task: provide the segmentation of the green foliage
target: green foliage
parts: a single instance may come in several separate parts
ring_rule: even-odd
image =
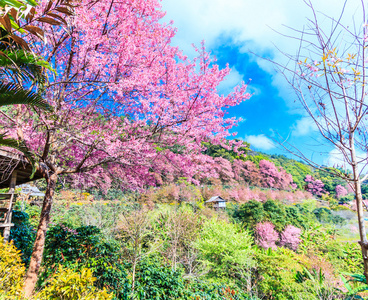
[[[36,296],[36,300],[69,300],[73,299],[96,300],[113,300],[113,295],[108,293],[106,290],[99,290],[94,287],[95,277],[94,279],[91,269],[83,268],[79,271],[76,271],[59,266],[58,270],[49,281],[47,286]]]
[[[0,83],[0,100],[1,106],[9,105],[22,104],[38,107],[38,108],[49,111],[52,111],[52,107],[37,93],[31,92],[33,91],[26,90],[19,86],[12,83]]]
[[[29,264],[30,258],[33,248],[33,244],[35,239],[36,233],[34,229],[31,225],[29,221],[29,215],[25,212],[14,210],[12,217],[12,221],[14,225],[11,229],[10,238],[13,242],[17,249],[21,250],[22,254],[22,259],[23,263],[27,266]]]
[[[275,229],[278,231],[282,231],[289,221],[289,222],[292,220],[287,220],[287,216],[285,208],[285,205],[284,205],[280,202],[272,200],[269,200],[264,203],[263,202],[263,207],[265,214],[265,219],[275,225]]]
[[[249,144],[245,142],[243,142],[243,146],[238,148],[238,152],[242,152],[244,153],[240,154],[234,151],[234,147],[230,150],[228,150],[223,147],[219,145],[214,145],[208,142],[204,142],[202,143],[206,148],[205,152],[203,153],[212,157],[221,157],[226,159],[230,161],[231,162],[235,159],[246,160],[247,154],[250,149],[249,148]]]
[[[356,242],[351,243],[349,242],[341,242],[337,240],[331,240],[331,239],[322,245],[319,245],[319,251],[326,254],[327,259],[335,266],[336,272],[340,273],[344,272],[353,273],[358,273],[364,268],[362,259],[361,254],[361,249],[360,245]]]
[[[337,215],[333,215],[330,209],[323,207],[316,209],[313,212],[320,223],[329,223],[337,225],[343,225],[346,223],[345,219]]]
[[[200,259],[204,265],[208,267],[209,271],[206,277],[213,279],[218,279],[222,282],[234,282],[243,285],[250,275],[252,269],[255,265],[253,243],[251,235],[246,231],[240,229],[237,225],[215,219],[211,219],[204,224],[201,234],[195,245],[200,252]]]
[[[350,203],[348,202],[354,201],[355,197],[354,194],[349,194],[345,196],[342,196],[339,200],[339,202],[346,203]],[[367,195],[364,195],[363,193],[363,199],[368,199],[368,194],[367,192]],[[363,186],[362,189],[363,191]],[[368,192],[368,190],[366,191]]]
[[[265,217],[265,213],[264,210],[263,205],[260,201],[252,200],[248,202],[241,205],[238,209],[234,211],[234,217],[235,219],[240,221],[245,227],[249,229],[254,228],[254,226],[258,223],[263,221]]]
[[[35,205],[26,205],[26,207],[25,211],[28,215],[29,219],[29,223],[33,228],[37,228],[39,221],[41,210],[41,209],[39,206]]]
[[[250,155],[246,156],[245,160],[253,162],[258,168],[261,160],[273,161],[272,160],[269,156],[268,156],[262,153],[258,153],[255,155]]]
[[[180,272],[172,270],[170,267],[163,265],[153,258],[142,260],[137,267],[137,276],[136,287],[132,296],[133,299],[161,300],[182,299],[184,292],[184,282]]]
[[[356,274],[348,273],[342,273],[340,276],[344,284],[344,286],[347,290],[347,295],[349,296],[346,300],[351,300],[360,299],[362,300],[365,299],[358,294],[362,292],[368,291],[368,287],[365,276],[363,274],[359,274],[355,273]],[[350,279],[346,279],[345,276],[349,278]]]
[[[20,50],[11,51],[7,50],[3,50],[4,55],[0,57],[0,68],[11,76],[17,75],[24,81],[31,81],[37,83],[41,87],[45,84],[46,78],[45,74],[43,69],[47,69],[51,71],[54,71],[48,62],[41,58],[33,54]]]
[[[363,195],[363,199],[368,199],[368,186],[367,182],[364,182],[361,187],[361,190]],[[354,200],[354,196],[352,194],[352,200]]]
[[[41,275],[41,280],[47,278],[53,271],[53,266],[60,264],[66,267],[75,268],[79,268],[86,267],[90,269],[97,278],[94,284],[100,288],[106,288],[111,291],[113,291],[118,299],[125,299],[129,288],[126,276],[125,268],[121,261],[119,254],[119,245],[112,242],[104,242],[98,228],[91,226],[83,226],[76,229],[69,228],[64,225],[57,225],[50,229],[47,234],[44,256],[44,260],[45,272]]]
[[[248,202],[241,205],[237,211],[235,211],[233,217],[241,222],[247,229],[254,230],[256,224],[261,222],[268,221],[275,225],[276,230],[281,231],[283,230],[285,226],[290,224],[300,228],[305,228],[311,220],[309,219],[310,215],[307,210],[298,205],[294,206],[286,206],[278,201],[272,200],[268,200],[264,203],[253,200]]]
[[[185,295],[184,299],[207,300],[258,300],[255,298],[249,298],[249,295],[242,290],[236,287],[230,287],[223,284],[219,284],[217,283],[199,280],[191,280],[186,283]]]
[[[307,175],[312,173],[312,168],[309,166],[301,162],[285,157],[287,156],[281,155],[271,155],[272,160],[275,164],[277,166],[281,166],[288,173],[292,175],[294,183],[296,183],[298,188],[303,189],[305,185],[305,181],[304,180],[306,176]]]
[[[313,268],[310,272],[305,266],[302,271],[297,271],[295,278],[295,282],[303,284],[306,292],[308,292],[314,296],[312,299],[339,299],[341,295],[341,291],[333,286],[327,282],[326,277],[321,267],[318,269]]]
[[[303,299],[313,299],[312,294],[308,292],[306,292],[303,286],[295,281],[295,275],[298,271],[302,272],[303,270],[301,261],[297,254],[289,249],[281,248],[276,251],[260,251],[257,256],[258,267],[257,270],[259,278],[258,285],[258,289],[263,296],[261,299],[289,300],[298,299],[301,295]]]

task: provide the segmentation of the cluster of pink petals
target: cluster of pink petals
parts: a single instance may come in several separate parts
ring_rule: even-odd
[[[289,248],[295,251],[297,250],[301,241],[300,237],[302,230],[292,225],[287,225],[284,230],[280,235],[275,229],[273,224],[270,222],[263,222],[256,225],[255,233],[256,241],[257,245],[265,249],[271,248],[276,249],[277,247],[276,242],[281,246]]]
[[[282,246],[287,247],[295,251],[297,250],[299,245],[301,241],[300,237],[302,230],[292,225],[287,225],[283,232],[281,233],[280,242],[280,246]]]
[[[218,86],[230,72],[229,68],[220,69],[203,45],[197,49],[197,57],[191,60],[184,56],[180,50],[170,44],[177,30],[170,24],[162,24],[161,19],[164,15],[159,0],[99,1],[80,0],[75,8],[75,15],[66,18],[66,26],[55,26],[40,24],[47,34],[48,44],[40,42],[34,45],[34,52],[48,60],[56,71],[49,74],[50,83],[45,90],[45,99],[55,107],[55,117],[41,112],[36,114],[26,106],[9,113],[11,118],[18,114],[16,126],[6,118],[0,118],[0,133],[6,132],[11,137],[22,138],[29,148],[60,172],[78,187],[99,186],[106,190],[113,183],[123,188],[134,189],[163,182],[162,178],[186,177],[197,183],[200,177],[219,176],[212,168],[207,167],[208,158],[202,155],[202,141],[220,142],[230,134],[229,130],[239,122],[236,118],[226,118],[226,109],[250,98],[246,84],[241,84],[226,96],[219,94]],[[234,176],[225,168],[217,171],[225,178]],[[52,134],[52,146],[45,152],[49,132]],[[44,0],[40,4],[40,11],[49,1]]]
[[[327,192],[323,189],[324,187],[323,181],[314,179],[311,175],[306,175],[305,182],[307,183],[306,190],[313,194],[313,195],[320,196]]]
[[[270,222],[265,222],[261,223],[257,223],[255,231],[256,241],[257,245],[265,249],[272,248],[272,249],[276,249],[277,248],[276,243],[279,239],[279,235],[277,231],[274,229],[274,225]]]

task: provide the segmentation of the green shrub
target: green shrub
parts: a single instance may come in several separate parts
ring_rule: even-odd
[[[205,281],[199,280],[190,280],[186,281],[185,296],[183,300],[191,299],[206,300],[227,300],[225,299],[234,300],[256,300],[256,298],[249,298],[249,295],[240,289],[236,287],[230,287],[224,284],[219,284],[212,282]]]
[[[33,248],[34,240],[35,240],[36,232],[32,225],[30,223],[29,219],[29,215],[25,212],[14,210],[12,217],[12,221],[14,225],[11,229],[10,238],[13,242],[17,249],[19,249],[22,253],[22,261],[28,266]]]
[[[215,280],[219,280],[224,283],[237,283],[243,286],[250,277],[251,270],[255,265],[253,244],[253,240],[249,232],[243,230],[237,225],[215,219],[211,219],[204,224],[202,232],[195,245],[199,252],[199,259],[208,269],[207,277]]]
[[[275,225],[276,230],[280,232],[288,225],[292,225],[301,228],[305,228],[315,219],[314,215],[311,219],[309,210],[299,205],[293,206],[287,206],[278,201],[272,200],[268,200],[264,203],[252,200],[241,205],[233,214],[234,219],[241,222],[247,228],[253,231],[257,223],[265,222],[268,221]]]
[[[98,290],[94,285],[96,278],[94,278],[91,269],[83,268],[79,271],[69,269],[59,266],[58,270],[49,281],[46,287],[41,292],[36,295],[36,300],[76,300],[80,299],[87,300],[113,300],[113,294],[109,294],[106,290]]]
[[[150,258],[152,259],[146,259],[140,262],[137,267],[136,280],[136,284],[132,299],[165,300],[183,299],[184,293],[184,282],[180,271],[174,271],[168,266],[162,265],[156,259]]]
[[[303,286],[295,281],[295,274],[299,271],[303,271],[301,259],[296,253],[291,250],[283,248],[279,248],[275,251],[259,251],[257,257],[258,266],[257,271],[258,276],[257,285],[259,291],[262,295],[261,299],[287,300],[302,299],[313,299],[312,294],[305,291]]]
[[[330,209],[323,207],[316,209],[313,212],[320,223],[329,223],[337,225],[343,225],[346,223],[345,219],[337,215],[333,215]]]
[[[57,225],[50,229],[47,234],[44,256],[44,263],[45,271],[41,277],[41,282],[51,275],[56,266],[60,264],[65,267],[77,269],[85,267],[90,268],[97,279],[94,283],[98,288],[106,288],[110,291],[113,291],[115,295],[118,299],[126,299],[129,288],[125,267],[122,263],[119,254],[120,247],[117,243],[111,242],[104,242],[99,229],[92,226],[84,226],[74,229],[70,228],[65,225]]]

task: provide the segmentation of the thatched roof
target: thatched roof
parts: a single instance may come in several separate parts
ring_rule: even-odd
[[[204,202],[207,203],[213,203],[222,202],[226,202],[228,201],[219,196],[214,196],[212,197],[208,200]]]
[[[11,174],[12,174],[14,170],[17,170],[17,176],[16,185],[24,184],[25,183],[42,178],[42,175],[36,172],[31,180],[30,178],[32,171],[32,167],[22,155],[6,150],[0,149],[0,189],[9,187],[10,183]]]

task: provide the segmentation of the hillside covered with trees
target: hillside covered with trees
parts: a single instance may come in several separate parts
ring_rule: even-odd
[[[311,110],[298,86],[294,86],[302,104],[324,138],[331,142],[349,164],[349,168],[321,166],[297,152],[308,164],[283,155],[272,155],[252,150],[252,144],[237,137],[233,130],[242,120],[227,113],[252,97],[247,84],[241,83],[225,94],[220,92],[230,71],[229,67],[222,68],[203,42],[195,51],[196,57],[189,57],[173,44],[177,31],[173,24],[162,22],[165,15],[159,0],[102,1],[98,0],[7,0],[0,3],[0,300],[44,299],[207,300],[304,300],[363,299],[368,296],[368,245],[365,229],[368,207],[368,184],[364,169],[367,159],[356,152],[367,149],[364,122],[368,113],[364,98],[356,99],[358,94],[365,95],[364,55],[348,54],[348,58],[339,58],[335,50],[329,50],[313,62],[308,58],[296,61],[296,66],[304,72],[293,72],[297,79],[308,81],[307,92],[324,87],[323,94],[316,92],[312,98],[318,109]],[[354,35],[366,50],[368,41],[367,24],[364,19],[362,32]],[[331,76],[336,89],[326,88],[319,78]],[[352,85],[356,96],[347,96]],[[341,120],[345,108],[348,120]],[[335,96],[339,87],[344,95]],[[330,104],[321,96],[327,93]],[[334,105],[343,98],[344,105]],[[321,37],[318,26],[312,26]],[[346,69],[339,67],[344,61]]]

